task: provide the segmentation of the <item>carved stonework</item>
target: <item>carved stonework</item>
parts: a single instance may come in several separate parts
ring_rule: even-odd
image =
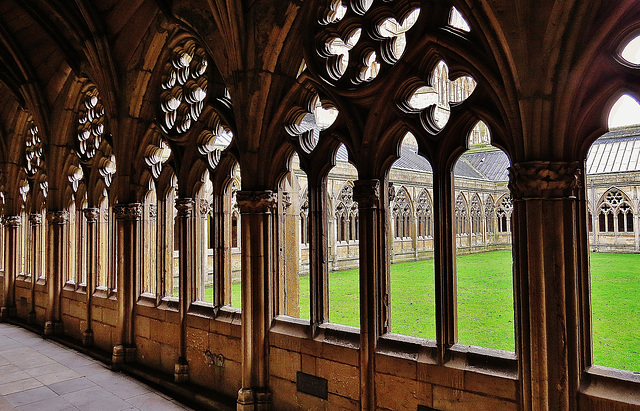
[[[149,204],[149,216],[151,219],[155,219],[157,216],[157,205],[155,204]]]
[[[29,221],[31,226],[38,226],[42,224],[42,215],[40,214],[35,213],[29,215]]]
[[[65,210],[61,211],[49,211],[47,214],[47,221],[51,224],[60,225],[67,224],[69,221],[69,212]]]
[[[411,216],[411,207],[409,199],[406,190],[402,188],[398,190],[397,194],[394,199],[392,211],[394,216]]]
[[[270,212],[274,210],[277,202],[277,194],[270,190],[265,190],[263,191],[238,191],[236,194],[236,200],[241,213],[259,213]]]
[[[138,203],[132,203],[130,204],[116,204],[113,208],[114,215],[116,220],[141,220],[143,212],[143,208],[142,204]]]
[[[544,199],[555,198],[574,198],[576,189],[580,188],[580,181],[579,177],[582,171],[579,162],[564,162],[532,161],[530,162],[518,163],[509,168],[510,176],[509,188],[514,199],[518,200],[534,198],[540,198]]]
[[[380,199],[380,180],[356,180],[353,189],[353,199],[362,207],[378,207]]]
[[[17,227],[21,226],[21,217],[17,215],[12,215],[14,216],[5,216],[2,218],[2,222],[4,226]]]
[[[204,199],[200,199],[199,209],[201,218],[206,218],[209,214],[211,210],[211,205],[208,201]]]
[[[99,217],[100,212],[99,208],[86,208],[82,210],[85,217],[88,223],[95,223]]]
[[[282,200],[283,210],[285,211],[292,205],[291,196],[289,192],[282,192]]]
[[[388,185],[388,193],[389,201],[390,203],[394,201],[396,193],[394,186],[395,185],[391,182],[389,182]]]
[[[175,206],[177,210],[177,217],[182,218],[188,218],[192,216],[194,211],[195,203],[194,199],[188,198],[177,198],[175,201]]]

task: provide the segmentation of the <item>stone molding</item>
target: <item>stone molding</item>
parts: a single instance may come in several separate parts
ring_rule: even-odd
[[[175,206],[177,210],[177,217],[182,218],[188,218],[192,216],[195,207],[195,203],[194,199],[188,198],[177,198],[175,201]]]
[[[49,211],[47,214],[47,220],[50,224],[63,225],[68,223],[69,221],[69,212],[65,210],[61,210],[63,211]]]
[[[353,193],[353,198],[361,208],[376,208],[379,206],[380,198],[380,181],[375,179],[373,180],[357,180],[354,182]]]
[[[88,223],[95,223],[99,217],[100,212],[99,208],[86,208],[82,210],[85,217]]]
[[[575,198],[575,193],[576,189],[580,188],[580,176],[582,172],[579,162],[564,162],[533,161],[514,164],[509,169],[510,180],[508,186],[514,200],[533,199],[548,199]]]
[[[236,194],[236,200],[241,213],[262,213],[271,212],[275,209],[277,202],[277,194],[270,190],[265,190],[263,191],[238,191]]]
[[[155,219],[157,217],[158,209],[158,208],[156,204],[149,204],[149,216],[151,219]]]
[[[38,226],[42,224],[43,219],[41,214],[35,213],[31,213],[33,214],[29,214],[28,220],[29,220],[31,226]]]
[[[285,191],[286,192],[282,192],[282,200],[283,210],[286,211],[292,204],[291,195],[290,193]]]
[[[21,221],[21,217],[18,215],[13,215],[11,216],[3,216],[2,220],[2,224],[5,226],[14,227],[20,227],[22,223]]]
[[[141,203],[132,203],[128,204],[117,204],[113,206],[113,210],[114,214],[116,220],[126,220],[130,221],[141,220],[143,212],[143,207]]]
[[[199,202],[199,208],[200,216],[204,218],[208,215],[211,210],[211,204],[205,199],[200,199]]]

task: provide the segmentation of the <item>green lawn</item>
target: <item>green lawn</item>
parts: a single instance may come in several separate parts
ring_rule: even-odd
[[[599,365],[640,372],[640,254],[591,253],[591,276],[594,362]],[[457,273],[458,341],[463,344],[470,344],[510,351],[515,351],[512,273],[512,259],[510,251],[498,251],[457,257]],[[435,340],[434,268],[432,259],[391,265],[391,332]],[[358,269],[329,273],[330,322],[359,327]],[[309,318],[309,298],[308,277],[302,277],[300,293],[301,318]],[[234,284],[232,294],[234,306],[239,307],[240,284]]]

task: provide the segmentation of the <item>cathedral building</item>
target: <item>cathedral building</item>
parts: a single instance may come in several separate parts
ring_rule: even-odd
[[[78,348],[110,364],[113,370],[131,373],[205,409],[272,410],[314,409],[337,410],[640,410],[640,377],[632,371],[605,367],[594,361],[590,280],[590,251],[640,253],[640,128],[607,126],[607,118],[617,100],[640,97],[640,5],[634,0],[421,0],[3,0],[0,4],[0,245],[0,318]],[[512,251],[514,351],[462,344],[458,336],[456,256],[495,250]],[[429,259],[434,265],[435,336],[425,339],[393,332],[389,284],[392,263]],[[358,269],[355,301],[359,322],[356,326],[331,321],[329,286],[333,271]]]

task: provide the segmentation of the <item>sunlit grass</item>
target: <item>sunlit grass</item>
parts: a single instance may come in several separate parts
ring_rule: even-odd
[[[591,286],[594,364],[640,372],[640,254],[591,253]],[[458,339],[461,344],[469,344],[511,351],[515,349],[512,273],[512,260],[511,251],[498,251],[457,256],[457,283]],[[432,260],[392,264],[390,276],[391,332],[431,339],[435,339],[434,267]],[[330,322],[359,327],[359,302],[358,269],[329,273]],[[309,318],[309,300],[308,275],[301,278],[300,299],[300,318]],[[240,283],[232,285],[233,307],[240,307]]]

